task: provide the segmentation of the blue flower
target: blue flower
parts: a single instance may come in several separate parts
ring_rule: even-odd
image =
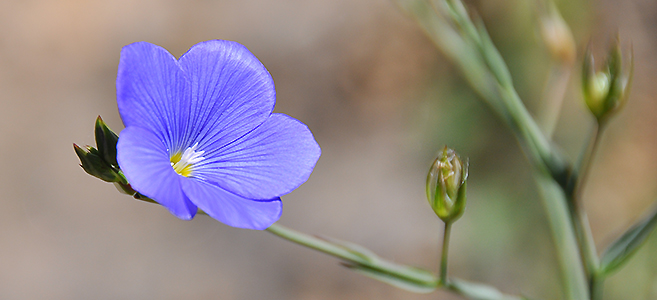
[[[117,147],[117,160],[125,176],[136,191],[158,202],[180,219],[191,220],[199,208],[212,217],[230,226],[254,229],[265,229],[278,220],[282,211],[280,196],[292,191],[308,179],[322,151],[305,124],[283,114],[272,114],[275,102],[275,89],[272,77],[256,57],[240,44],[228,41],[215,40],[200,43],[194,46],[178,59],[159,46],[144,42],[135,43],[124,47],[121,53],[116,84],[118,108],[125,127],[121,132]]]

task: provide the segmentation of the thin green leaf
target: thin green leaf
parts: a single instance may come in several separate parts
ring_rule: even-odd
[[[610,245],[605,251],[602,257],[599,275],[604,277],[609,275],[615,271],[629,260],[632,256],[643,244],[654,228],[657,223],[657,208],[651,214],[629,229],[619,238]]]

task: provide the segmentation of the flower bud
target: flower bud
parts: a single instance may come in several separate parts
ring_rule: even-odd
[[[586,104],[591,112],[599,122],[617,112],[625,103],[629,93],[629,87],[632,81],[634,64],[633,57],[630,52],[630,63],[628,72],[623,72],[622,54],[620,49],[619,40],[615,39],[610,49],[604,66],[602,70],[596,72],[594,69],[594,58],[588,49],[585,57],[582,72],[582,88]]]
[[[464,164],[454,150],[445,147],[439,155],[434,161],[429,171],[426,184],[428,201],[437,216],[447,223],[456,220],[463,214],[466,200],[466,182],[468,174],[468,165],[467,160]]]
[[[75,151],[81,162],[80,166],[89,174],[102,180],[109,182],[122,182],[122,177],[118,174],[116,170],[109,165],[101,156],[98,150],[92,147],[88,146],[84,149],[75,144],[73,144]]]
[[[555,60],[567,65],[571,65],[575,60],[577,51],[574,38],[567,24],[563,19],[554,5],[551,5],[545,15],[540,18],[540,32],[543,40],[552,56]]]
[[[95,125],[95,136],[97,148],[100,155],[104,161],[113,166],[118,167],[118,163],[116,158],[117,154],[116,146],[118,141],[118,137],[103,121],[100,116],[98,116]]]

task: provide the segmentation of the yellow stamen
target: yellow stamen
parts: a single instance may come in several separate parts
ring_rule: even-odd
[[[201,156],[205,151],[196,151],[198,143],[191,147],[187,148],[184,152],[177,152],[171,155],[170,159],[171,165],[175,172],[185,177],[190,177],[192,174],[193,165],[203,160],[205,158]]]

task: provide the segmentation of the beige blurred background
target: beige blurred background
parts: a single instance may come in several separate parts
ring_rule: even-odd
[[[556,263],[544,215],[527,164],[513,137],[462,81],[456,70],[433,46],[416,25],[388,0],[227,1],[119,0],[107,1],[55,0],[0,0],[0,155],[3,167],[0,177],[0,299],[459,299],[444,292],[421,296],[396,289],[342,268],[337,260],[274,237],[268,233],[231,228],[202,215],[190,222],[178,220],[161,207],[132,200],[118,193],[113,186],[84,174],[70,144],[93,144],[93,120],[99,114],[117,131],[123,127],[115,103],[115,77],[121,46],[140,40],[160,45],[178,56],[200,40],[227,39],[245,44],[269,69],[276,83],[278,96],[276,111],[286,113],[308,124],[324,152],[308,182],[285,198],[281,223],[306,232],[325,235],[359,243],[394,261],[436,270],[441,224],[431,211],[424,196],[425,175],[433,156],[446,143],[470,159],[469,204],[465,215],[454,227],[449,273],[460,278],[492,284],[509,293],[521,293],[540,299],[558,299]],[[619,31],[627,49],[632,41],[637,62],[633,94],[625,110],[614,120],[604,138],[585,196],[597,245],[602,248],[653,204],[657,190],[657,101],[657,3],[651,0],[597,1],[576,0],[560,2],[565,19],[573,28],[580,51],[590,39],[597,54],[602,54],[614,32]],[[468,1],[482,15],[511,70],[520,94],[535,115],[540,115],[540,100],[550,60],[538,33],[534,2],[517,0]],[[632,262],[607,282],[605,299],[657,299],[657,236],[653,236]],[[571,80],[555,139],[571,157],[576,157],[593,121],[583,110],[577,70]]]

